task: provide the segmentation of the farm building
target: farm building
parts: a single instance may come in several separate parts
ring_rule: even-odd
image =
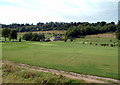
[[[59,36],[53,36],[55,37],[51,37],[50,40],[53,41],[58,41],[63,39]]]

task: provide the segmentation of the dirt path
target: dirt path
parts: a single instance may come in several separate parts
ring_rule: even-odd
[[[43,72],[50,72],[57,75],[61,75],[67,77],[71,79],[77,79],[86,81],[88,83],[111,83],[109,82],[116,83],[120,83],[120,81],[116,80],[117,79],[105,78],[96,76],[88,75],[80,74],[72,72],[67,72],[53,69],[46,68],[34,66],[32,66],[25,64],[18,64],[19,67],[26,68],[26,69],[38,71]]]

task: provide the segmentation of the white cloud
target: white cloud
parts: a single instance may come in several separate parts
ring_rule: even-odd
[[[62,17],[56,14],[52,16],[52,12],[50,15],[46,12],[43,12],[38,10],[34,10],[34,11],[29,9],[19,8],[21,7],[6,6],[0,6],[1,12],[0,14],[0,18],[1,22],[0,23],[4,23],[4,24],[7,23],[16,23],[14,22],[19,23],[36,23],[42,21],[42,22],[51,21],[57,21],[55,20],[61,21],[62,19]],[[8,9],[9,7],[9,11]]]
[[[40,21],[42,22],[57,21],[68,21],[68,22],[73,20],[74,22],[75,18],[74,17],[78,18],[78,19],[82,19],[82,21],[87,21],[92,18],[91,17],[95,16],[96,18],[94,19],[99,20],[99,14],[100,16],[104,16],[104,12],[108,10],[106,8],[102,8],[104,7],[103,4],[106,3],[110,2],[111,3],[116,3],[120,0],[0,0],[0,2],[4,3],[1,5],[0,6],[1,11],[0,15],[0,19],[1,23],[14,23],[12,22],[21,23],[36,23]],[[83,17],[87,17],[86,16],[90,19],[83,19]],[[64,17],[71,17],[69,16],[73,17],[70,19]],[[5,3],[7,3],[7,7],[6,5]],[[115,9],[117,9],[116,7]],[[75,20],[77,21],[77,19]],[[100,14],[101,12],[101,15]]]

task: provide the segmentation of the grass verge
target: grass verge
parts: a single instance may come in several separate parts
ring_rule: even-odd
[[[1,82],[6,83],[41,83],[39,84],[53,83],[58,84],[63,83],[67,84],[76,83],[85,83],[85,81],[81,80],[70,79],[65,77],[61,75],[58,75],[47,72],[48,73],[43,72],[39,72],[25,69],[19,67],[13,63],[8,61],[4,61],[2,65],[3,73],[2,78],[3,76],[3,81]]]

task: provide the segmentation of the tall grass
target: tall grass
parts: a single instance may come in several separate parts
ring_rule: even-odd
[[[15,65],[16,64],[11,62],[5,61],[3,63],[2,70],[3,68],[3,73],[2,77],[3,75],[3,81],[1,82],[6,83],[38,83],[42,84],[51,83],[57,84],[62,83],[70,83],[68,84],[73,83],[85,83],[85,81],[81,80],[70,79],[62,76],[61,75],[57,75],[50,73],[39,72],[25,69],[19,67]]]

